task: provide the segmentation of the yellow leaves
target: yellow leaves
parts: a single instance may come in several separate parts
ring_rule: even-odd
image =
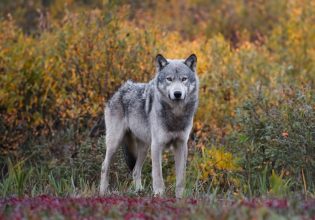
[[[33,122],[34,126],[38,126],[44,123],[42,116],[39,112],[36,112],[33,116]]]
[[[302,8],[300,8],[294,7],[293,9],[292,7],[291,13],[292,11],[292,16],[295,17],[300,17],[302,13]]]
[[[226,180],[230,182],[236,184],[238,179],[228,175],[236,172],[241,170],[241,167],[237,163],[237,158],[233,157],[231,153],[224,150],[224,148],[217,148],[213,147],[210,149],[205,149],[203,146],[202,151],[202,155],[199,162],[199,168],[201,172],[201,180],[206,181],[211,178],[213,184],[222,184]]]
[[[242,49],[249,50],[253,49],[254,47],[254,45],[250,42],[247,41],[243,42],[243,43],[240,48]]]
[[[202,122],[198,121],[196,123],[195,121],[194,128],[197,132],[201,132],[201,130],[203,127],[204,126]]]
[[[253,23],[244,18],[244,4],[235,2],[217,3],[209,8],[203,1],[190,1],[182,8],[171,8],[160,2],[156,6],[156,11],[151,15],[150,9],[137,11],[134,19],[126,19],[130,10],[130,5],[126,4],[110,14],[108,21],[103,22],[107,14],[101,9],[82,14],[68,12],[62,22],[53,23],[51,30],[46,31],[35,37],[23,34],[12,20],[1,20],[0,28],[0,102],[6,109],[8,114],[17,120],[17,112],[24,111],[21,117],[29,122],[30,130],[42,122],[40,118],[32,114],[43,109],[47,118],[59,118],[64,121],[71,120],[89,115],[96,116],[102,109],[103,103],[124,80],[131,79],[137,81],[148,81],[154,76],[154,56],[160,52],[168,58],[184,58],[195,52],[198,58],[197,70],[200,78],[200,103],[195,125],[195,132],[199,141],[196,148],[204,150],[202,166],[204,178],[234,169],[233,157],[217,150],[207,151],[203,146],[204,141],[208,139],[210,133],[219,139],[232,130],[229,121],[235,117],[235,108],[246,99],[251,87],[259,81],[272,86],[279,82],[292,73],[296,72],[301,81],[307,82],[313,72],[315,59],[313,21],[314,1],[290,1],[287,17],[275,15],[279,20],[277,25],[265,25],[272,28],[269,36],[259,28],[264,25],[259,19]],[[269,17],[266,10],[270,5],[251,3],[247,6],[255,10],[247,13],[264,12],[257,17]],[[58,0],[50,7],[52,19],[64,9],[64,1]],[[266,46],[259,44],[251,38],[257,36],[264,38],[261,42],[266,42]],[[188,9],[193,11],[193,17],[188,16],[182,17],[182,10],[191,15]],[[177,1],[171,0],[172,6],[178,6]],[[67,0],[68,4],[76,5],[73,0]],[[274,19],[273,14],[270,19]]]
[[[95,69],[97,72],[100,68],[100,65],[99,64],[95,64]]]
[[[211,167],[211,165],[214,169],[221,170],[232,171],[239,170],[239,166],[237,165],[236,160],[230,152],[226,152],[223,148],[213,148],[205,150],[203,155],[204,161],[202,161],[208,165],[207,167]]]
[[[78,79],[77,81],[77,77],[75,68],[71,68],[71,77],[69,81],[69,83],[73,84],[77,83]]]

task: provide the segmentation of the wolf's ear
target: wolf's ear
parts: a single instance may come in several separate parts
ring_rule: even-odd
[[[156,62],[156,66],[158,71],[162,70],[168,63],[168,61],[160,54],[159,53],[156,57],[155,62]]]
[[[197,58],[195,54],[191,54],[184,62],[189,68],[195,72],[196,70]]]

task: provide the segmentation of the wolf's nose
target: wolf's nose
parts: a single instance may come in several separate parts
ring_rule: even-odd
[[[174,94],[174,95],[176,99],[180,99],[182,95],[183,94],[179,91],[175,91]]]

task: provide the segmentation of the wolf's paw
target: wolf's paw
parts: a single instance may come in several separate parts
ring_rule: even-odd
[[[135,192],[140,192],[144,191],[144,186],[143,188],[142,184],[138,185],[136,185],[135,188]]]
[[[109,194],[110,193],[108,189],[108,186],[102,185],[100,187],[99,195],[101,196],[105,196]]]
[[[101,192],[100,190],[99,195],[99,196],[103,197],[108,195],[110,193],[106,191],[106,192],[101,191],[103,192]]]
[[[135,192],[140,192],[144,190],[143,185],[142,187],[141,179],[135,179],[133,184]]]
[[[175,194],[176,198],[180,199],[183,198],[184,188],[180,188],[175,190]]]
[[[157,188],[159,189],[155,189],[154,192],[154,196],[157,197],[162,197],[164,195],[165,189],[163,188]]]
[[[99,192],[99,196],[107,196],[111,193],[107,190],[105,191],[101,191]]]

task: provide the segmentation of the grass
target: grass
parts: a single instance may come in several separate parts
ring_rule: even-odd
[[[40,219],[44,218],[63,219],[83,219],[87,218],[94,219],[108,218],[121,219],[183,219],[276,219],[311,219],[315,217],[315,197],[314,192],[290,192],[290,180],[284,178],[282,174],[273,173],[269,176],[266,167],[258,176],[259,188],[250,187],[256,193],[249,193],[239,188],[230,188],[203,181],[199,178],[191,178],[193,173],[188,174],[185,198],[178,200],[174,198],[174,179],[169,177],[172,173],[172,158],[167,152],[165,156],[164,172],[167,189],[165,197],[152,197],[150,160],[147,160],[144,168],[143,179],[145,190],[139,193],[134,192],[131,175],[123,165],[123,159],[120,151],[115,157],[111,173],[112,193],[104,197],[99,197],[98,192],[99,171],[101,162],[95,156],[103,146],[104,136],[94,140],[83,141],[76,157],[67,162],[61,159],[57,162],[53,159],[34,165],[33,158],[37,158],[41,152],[36,152],[36,149],[41,149],[40,144],[35,145],[32,155],[23,160],[16,163],[9,159],[6,161],[7,173],[2,169],[3,176],[0,183],[0,218],[9,219]],[[199,163],[197,159],[189,162],[188,171],[192,171],[191,167]],[[93,160],[94,166],[90,167],[84,164],[91,164]],[[94,149],[94,151],[87,151],[87,149]]]

